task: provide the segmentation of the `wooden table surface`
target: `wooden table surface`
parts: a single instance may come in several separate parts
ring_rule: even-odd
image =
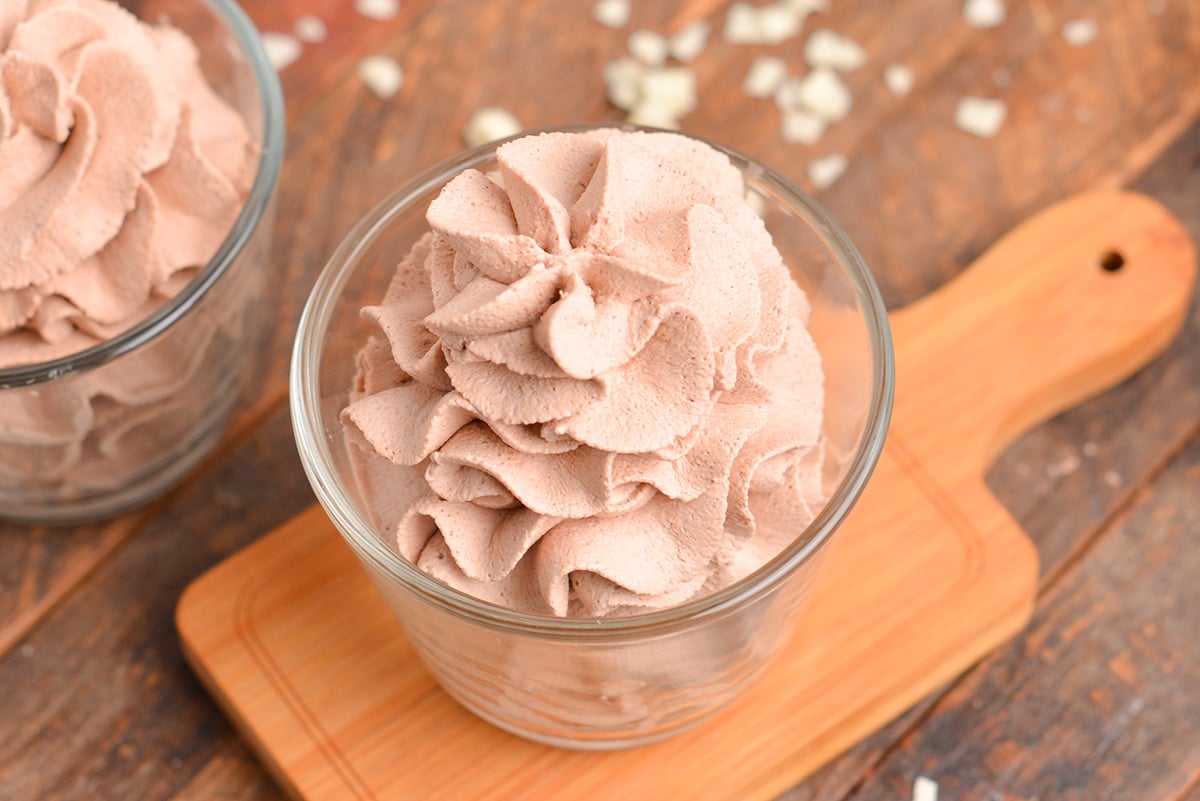
[[[405,0],[399,16],[383,22],[357,16],[347,0],[243,0],[260,29],[286,31],[305,12],[327,20],[331,35],[282,72],[291,123],[288,160],[280,189],[270,317],[273,324],[264,387],[214,457],[181,486],[147,510],[100,525],[60,531],[0,525],[0,799],[260,800],[282,796],[183,663],[171,616],[179,593],[196,575],[313,502],[294,450],[285,399],[287,357],[299,309],[322,263],[354,222],[388,190],[461,148],[460,131],[472,111],[485,104],[510,108],[527,127],[618,118],[602,97],[601,66],[621,54],[633,27],[672,31],[697,18],[723,23],[727,0],[634,0],[634,22],[618,33],[593,22],[586,0]],[[907,799],[917,774],[937,779],[944,799],[1200,801],[1200,314],[1193,309],[1183,334],[1164,356],[1122,385],[1033,431],[1008,450],[988,477],[992,488],[1035,539],[1043,563],[1038,609],[1024,634],[784,796],[790,800]],[[740,84],[752,57],[771,51],[800,68],[804,36],[772,48],[728,45],[716,36],[695,63],[701,103],[683,128],[744,150],[806,185],[805,164],[819,156],[842,152],[851,162],[845,176],[818,196],[845,225],[873,269],[891,307],[915,299],[955,274],[1011,226],[1055,199],[1092,187],[1132,186],[1165,202],[1200,240],[1200,3],[1195,0],[1008,0],[1008,18],[999,28],[978,31],[963,24],[958,0],[832,0],[833,12],[811,18],[804,33],[827,25],[864,45],[871,61],[848,77],[855,109],[813,148],[782,143],[773,104],[744,97]],[[976,139],[952,127],[953,105],[964,94],[1003,98],[1009,117],[994,140]],[[354,74],[358,59],[375,52],[395,57],[407,74],[400,94],[386,102],[374,97]],[[918,79],[912,95],[897,100],[881,84],[884,65],[911,65]],[[1061,23],[1080,16],[1100,23],[1096,41],[1075,49],[1060,36]]]

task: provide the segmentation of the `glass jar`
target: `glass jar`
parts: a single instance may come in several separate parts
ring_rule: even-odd
[[[380,300],[399,260],[428,228],[424,216],[430,202],[450,179],[466,169],[495,169],[496,143],[467,153],[430,170],[383,201],[349,234],[319,278],[299,324],[291,372],[291,412],[301,458],[317,497],[402,624],[418,653],[441,685],[468,709],[503,729],[540,742],[575,748],[604,749],[640,745],[672,736],[708,718],[732,701],[759,673],[790,635],[833,536],[861,493],[881,450],[890,414],[894,376],[889,329],[879,292],[862,260],[838,225],[812,200],[772,170],[734,151],[713,144],[738,167],[785,261],[814,306],[810,330],[824,361],[826,390],[824,479],[828,503],[778,556],[742,580],[711,595],[664,610],[624,617],[596,619],[560,618],[517,612],[481,601],[439,583],[398,555],[391,533],[376,530],[355,481],[340,416],[347,403],[358,351],[370,333],[359,310]]]
[[[147,502],[173,486],[208,453],[222,436],[243,393],[260,338],[262,317],[259,311],[273,228],[274,195],[283,155],[285,118],[280,86],[255,28],[233,0],[123,0],[122,5],[148,23],[170,22],[196,43],[202,69],[211,86],[241,115],[260,152],[247,202],[215,254],[177,294],[134,325],[96,346],[52,360],[0,370],[0,517],[24,522],[63,524],[110,516]]]

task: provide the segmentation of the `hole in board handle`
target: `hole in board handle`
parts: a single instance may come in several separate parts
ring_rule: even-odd
[[[1099,264],[1102,270],[1106,272],[1119,272],[1125,265],[1125,258],[1122,253],[1116,250],[1108,250],[1101,254]]]

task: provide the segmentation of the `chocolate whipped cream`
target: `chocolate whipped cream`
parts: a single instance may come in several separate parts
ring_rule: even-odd
[[[533,135],[500,146],[495,174],[468,170],[452,180],[428,208],[428,232],[400,264],[382,303],[362,310],[378,330],[362,348],[351,402],[343,413],[361,490],[380,527],[393,533],[400,554],[446,584],[484,600],[526,612],[575,616],[623,615],[671,606],[717,590],[755,571],[801,533],[821,505],[823,374],[819,355],[806,327],[811,307],[792,279],[762,222],[745,203],[742,176],[724,155],[700,142],[675,134],[603,131]]]
[[[110,0],[3,0],[0,4],[0,369],[48,361],[97,345],[145,319],[185,287],[194,274],[214,255],[244,204],[257,165],[257,148],[241,117],[210,87],[201,71],[196,47],[181,31],[167,25],[147,25]],[[131,429],[178,406],[218,324],[185,318],[188,329],[154,352],[124,359],[61,387],[50,383],[36,397],[16,389],[0,393],[0,479],[50,481],[66,477],[90,453],[100,462],[89,467],[93,480],[111,480],[142,458],[135,452],[122,456],[116,444]]]

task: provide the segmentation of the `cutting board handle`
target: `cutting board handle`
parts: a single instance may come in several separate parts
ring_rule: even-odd
[[[964,273],[933,294],[891,315],[897,350],[896,433],[925,459],[953,463],[954,469],[980,476],[1004,447],[1025,430],[1107,388],[1139,369],[1165,348],[1180,330],[1189,308],[1196,267],[1196,251],[1183,226],[1163,206],[1144,196],[1126,192],[1098,192],[1077,196],[1048,208],[1005,236]]]

